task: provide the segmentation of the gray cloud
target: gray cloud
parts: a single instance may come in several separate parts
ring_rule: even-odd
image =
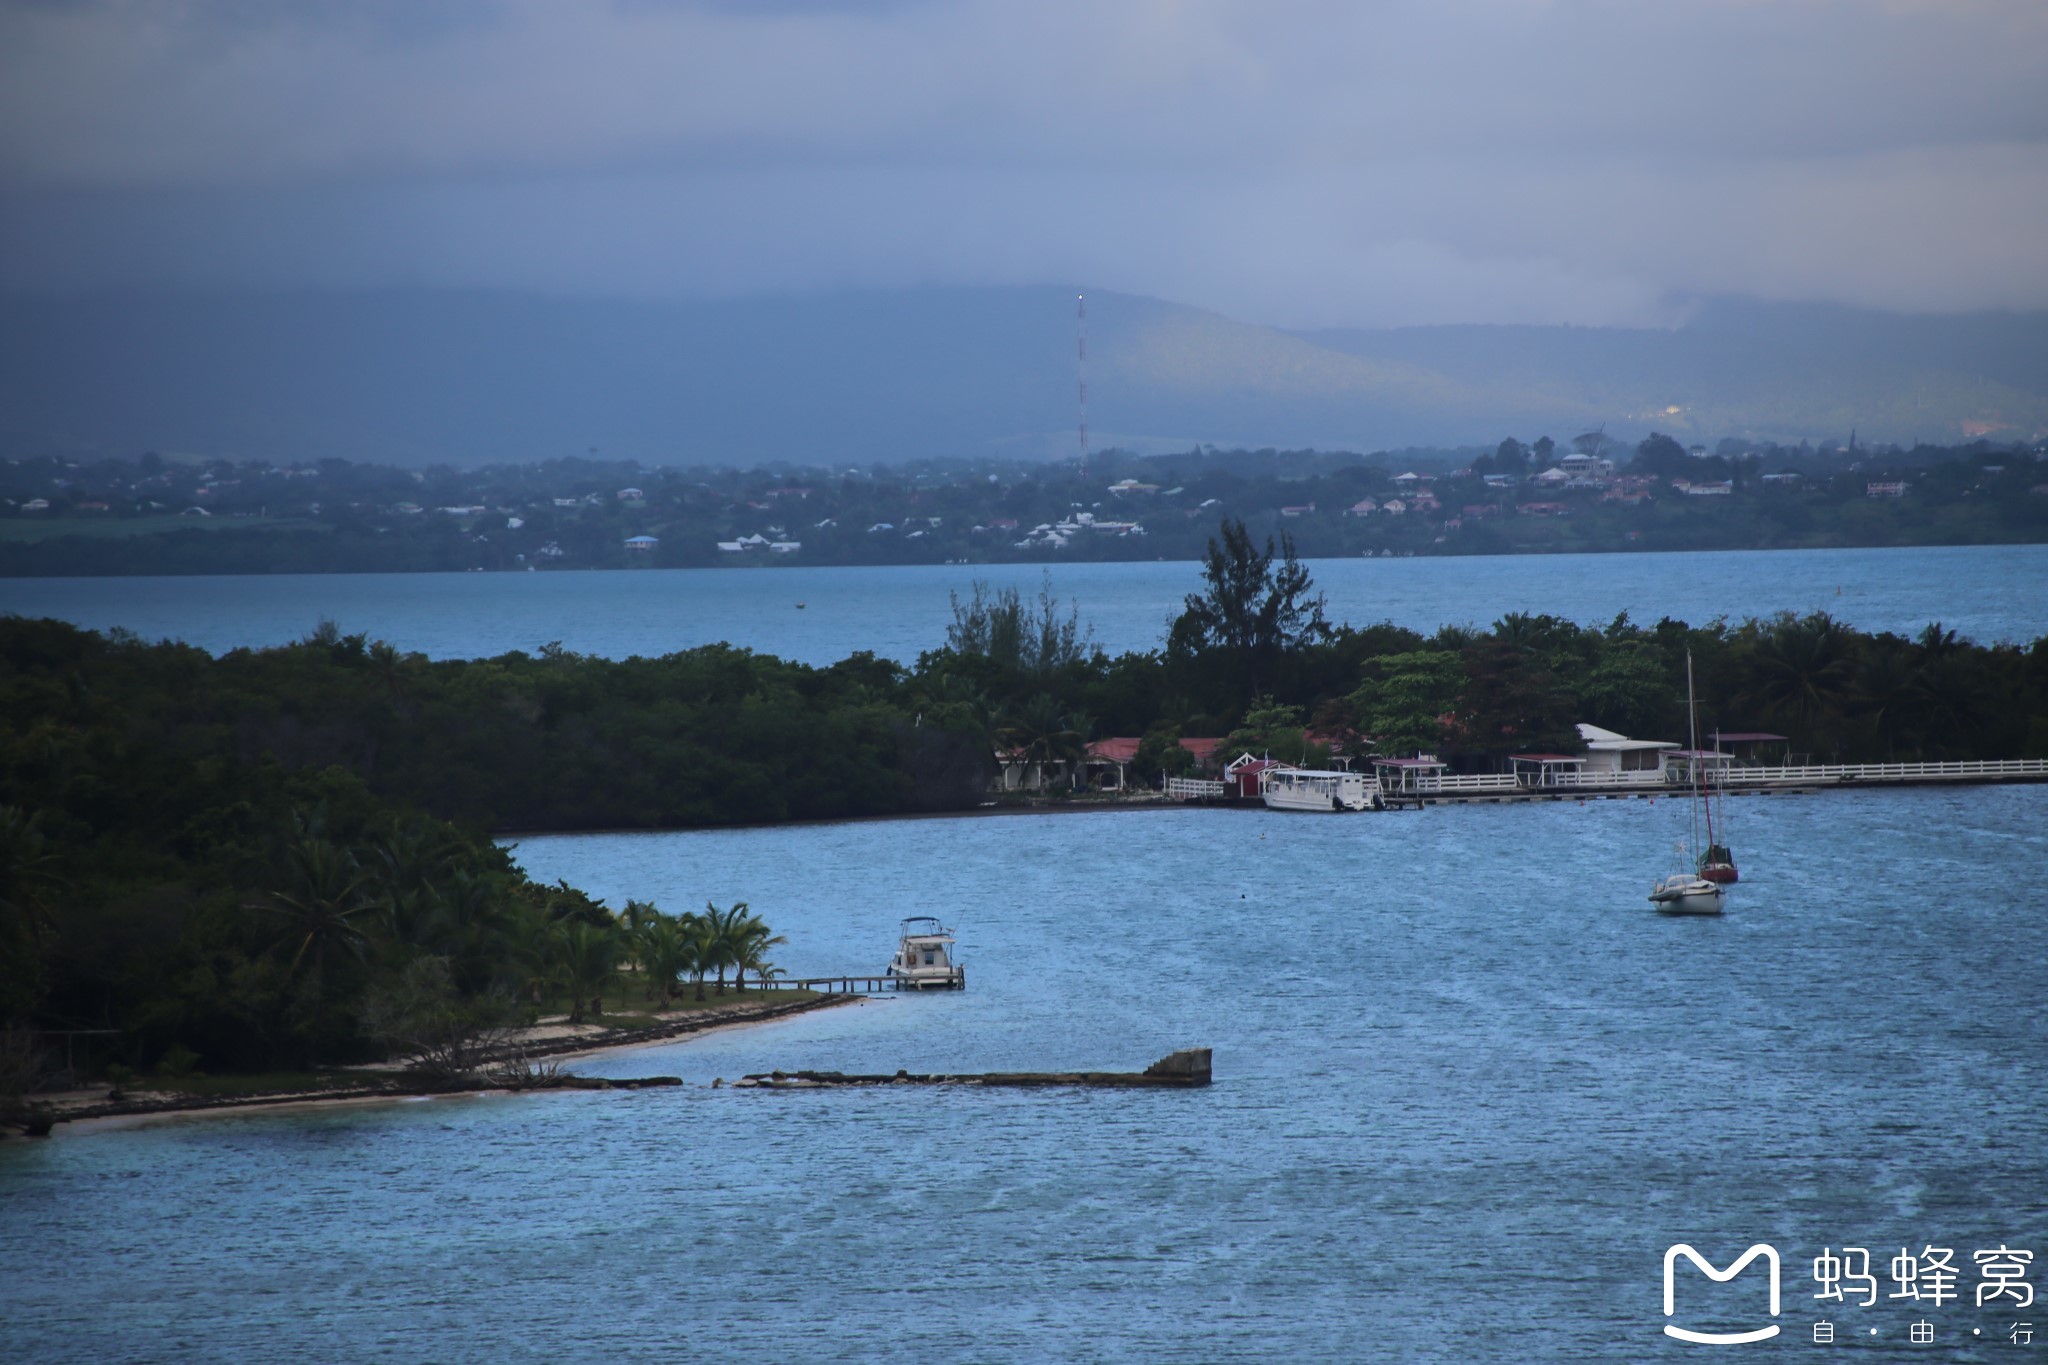
[[[614,293],[722,293],[838,285],[1073,280],[1205,304],[1256,320],[1308,325],[1449,321],[1659,321],[1687,294],[1734,293],[1917,309],[2048,306],[2047,9],[2032,0],[1671,0],[1469,0],[1465,3],[893,3],[888,5],[492,2],[279,6],[106,2],[0,8],[0,279],[11,285],[156,282],[459,283]]]

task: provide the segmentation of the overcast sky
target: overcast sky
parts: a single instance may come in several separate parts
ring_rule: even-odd
[[[330,0],[0,0],[0,284],[465,284],[640,297],[952,283],[1068,283],[1161,296],[1255,321],[1297,326],[1467,322],[1668,322],[1691,296],[1730,294],[1924,311],[2048,307],[2048,11],[2045,0],[1232,0],[897,0],[842,5],[778,0]]]

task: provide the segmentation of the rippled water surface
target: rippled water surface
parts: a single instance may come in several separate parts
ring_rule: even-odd
[[[124,578],[0,579],[0,610],[184,640],[212,650],[279,644],[304,636],[321,620],[439,658],[484,657],[559,641],[571,650],[609,657],[653,656],[720,640],[812,664],[829,664],[861,649],[907,662],[944,642],[952,592],[967,593],[976,579],[1036,594],[1046,569],[1029,565],[730,569],[502,574],[403,574]],[[1623,610],[1645,624],[1667,615],[1693,623],[1823,609],[1858,628],[1914,633],[1936,619],[1979,642],[2030,641],[2048,633],[2048,545],[1715,553],[1318,560],[1309,563],[1334,619],[1362,625],[1388,620],[1428,633],[1447,623],[1488,624],[1509,611],[1555,614],[1603,625]],[[1191,562],[1052,565],[1052,587],[1111,653],[1158,648],[1168,620],[1201,582]]]
[[[903,913],[935,912],[958,924],[971,989],[959,995],[878,1001],[589,1061],[595,1074],[681,1074],[683,1090],[460,1099],[149,1123],[0,1147],[0,1346],[22,1359],[890,1358],[1223,1360],[1479,1358],[1632,1359],[1700,1352],[1661,1337],[1663,1249],[1687,1240],[1721,1264],[1758,1239],[1785,1253],[1785,1336],[1763,1349],[1812,1351],[1809,1266],[1822,1247],[1935,1245],[2048,1249],[2048,924],[2018,889],[2048,857],[2048,787],[1748,798],[1729,812],[1744,881],[1723,920],[1660,920],[1643,899],[1683,816],[1672,801],[1595,801],[1337,817],[1192,810],[887,822],[748,831],[529,838],[516,854],[532,874],[679,908],[744,898],[791,939],[779,959],[793,975],[878,969]],[[764,1069],[1136,1068],[1185,1043],[1215,1047],[1216,1085],[1196,1092],[736,1092],[708,1082]],[[1927,1316],[1953,1344],[1980,1326],[2015,1360],[1996,1307],[1914,1311],[1883,1301],[1825,1315],[1900,1352],[1908,1321]]]

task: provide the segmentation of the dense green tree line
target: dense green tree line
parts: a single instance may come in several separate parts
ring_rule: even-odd
[[[1137,767],[1148,777],[1187,761],[1173,752],[1177,736],[1220,736],[1285,757],[1323,752],[1318,740],[1394,754],[1428,748],[1467,771],[1500,770],[1512,751],[1578,751],[1577,721],[1644,738],[1684,739],[1687,653],[1694,660],[1702,730],[1772,730],[1818,761],[1891,761],[2048,756],[2048,639],[2026,647],[1977,645],[1933,623],[1914,636],[1860,632],[1820,614],[1692,625],[1668,619],[1642,626],[1624,615],[1605,625],[1583,625],[1549,614],[1510,614],[1485,629],[1453,625],[1429,635],[1393,625],[1331,624],[1290,542],[1255,544],[1241,525],[1227,524],[1203,563],[1203,591],[1191,594],[1161,651],[1111,657],[1076,644],[1053,655],[1001,645],[999,639],[1036,639],[1058,616],[1051,601],[1040,598],[1037,623],[992,638],[974,622],[992,609],[1032,616],[1013,596],[963,604],[948,647],[923,655],[907,686],[957,726],[1007,717],[997,736],[1040,757],[1070,756],[1095,737],[1145,736]]]
[[[222,655],[40,621],[0,619],[0,1025],[122,1029],[122,1050],[136,1065],[184,1055],[227,1070],[359,1060],[392,1047],[367,1021],[379,994],[406,985],[414,1005],[381,1016],[483,1019],[544,992],[579,1016],[601,999],[614,967],[647,951],[678,970],[762,970],[771,936],[720,920],[709,958],[700,953],[703,923],[628,910],[632,934],[571,888],[529,883],[485,830],[679,826],[886,813],[976,802],[987,785],[985,737],[949,733],[902,710],[900,669],[862,656],[820,671],[721,647],[615,664],[556,651],[438,664],[326,628],[294,646]],[[428,1009],[425,973],[445,988]]]
[[[1643,738],[1683,739],[1687,654],[1697,675],[1702,728],[1777,730],[1819,761],[2048,757],[2048,644],[1980,646],[1932,623],[1914,636],[1859,632],[1820,614],[1742,621],[1579,624],[1551,615],[1510,614],[1487,628],[1333,624],[1290,542],[1261,542],[1229,523],[1160,650],[1110,656],[1091,644],[1074,606],[979,588],[956,608],[946,642],[907,667],[863,654],[817,669],[723,646],[614,662],[559,650],[439,663],[327,627],[288,647],[223,654],[43,621],[0,619],[0,1024],[118,1029],[133,1064],[188,1057],[221,1068],[277,1067],[422,1050],[453,1021],[473,1030],[546,996],[578,1016],[601,1009],[623,962],[639,962],[661,998],[684,976],[763,971],[774,936],[739,910],[671,918],[639,905],[616,917],[569,887],[532,884],[486,831],[698,826],[967,808],[985,800],[995,747],[1071,761],[1097,737],[1142,736],[1136,769],[1145,778],[1192,763],[1178,737],[1227,736],[1234,745],[1317,762],[1328,747],[1434,750],[1463,770],[1497,770],[1517,750],[1576,750],[1579,720]]]

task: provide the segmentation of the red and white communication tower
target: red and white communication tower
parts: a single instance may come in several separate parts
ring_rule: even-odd
[[[1086,328],[1085,295],[1077,295],[1077,374],[1079,413],[1079,450],[1081,475],[1085,480],[1089,452],[1087,431]]]

